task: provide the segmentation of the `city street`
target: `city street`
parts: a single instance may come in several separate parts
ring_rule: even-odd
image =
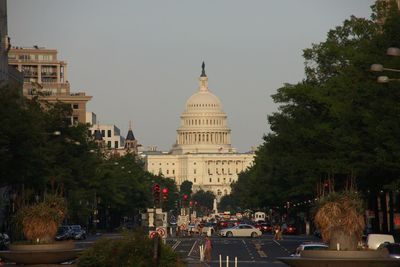
[[[221,255],[224,267],[226,266],[226,257],[229,256],[229,266],[234,266],[235,257],[237,257],[238,267],[275,266],[287,266],[279,261],[275,258],[289,256],[301,242],[316,240],[314,237],[301,235],[302,236],[284,236],[282,240],[277,241],[273,240],[271,233],[258,238],[231,238],[213,237],[211,238],[213,246],[211,266],[219,267],[219,255]],[[183,259],[194,260],[200,259],[199,248],[203,241],[202,238],[184,238],[172,238],[167,240],[167,242],[176,252],[180,253]]]

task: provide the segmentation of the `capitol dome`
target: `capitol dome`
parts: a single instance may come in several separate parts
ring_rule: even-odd
[[[203,111],[218,112],[218,111],[222,112],[222,108],[221,103],[218,97],[216,96],[207,89],[207,90],[202,91],[200,90],[194,94],[187,100],[186,105],[186,111],[189,112],[194,112],[198,111],[203,112]]]
[[[191,96],[186,103],[186,108],[181,117],[181,124],[177,131],[178,134],[176,143],[172,149],[172,154],[201,153],[231,153],[236,152],[231,148],[230,133],[230,129],[227,125],[227,115],[223,112],[221,102],[218,97],[211,92],[208,87],[208,78],[205,72],[205,66],[203,61],[202,69],[202,73],[199,79],[199,90]]]

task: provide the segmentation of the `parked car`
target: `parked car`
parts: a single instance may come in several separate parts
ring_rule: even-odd
[[[286,235],[292,234],[296,234],[297,232],[297,231],[296,227],[292,224],[288,224],[285,228],[281,228],[283,229],[283,234],[288,234]]]
[[[400,259],[400,244],[398,243],[392,243],[386,242],[384,243],[383,243],[378,247],[378,251],[380,249],[387,249],[389,253],[389,256],[392,258]]]
[[[55,240],[59,241],[71,239],[73,238],[73,231],[71,227],[72,226],[65,225],[64,226],[60,226],[56,233]]]
[[[80,226],[82,225],[72,225],[70,226],[72,233],[72,238],[76,240],[79,240],[86,239],[86,231]]]
[[[294,257],[299,257],[301,256],[301,252],[305,250],[324,250],[328,249],[328,245],[324,243],[306,242],[307,243],[303,243],[297,247],[295,251],[289,256]]]
[[[240,224],[238,225],[233,227],[220,230],[219,234],[220,236],[231,237],[235,236],[246,237],[258,237],[262,235],[262,232],[258,229],[251,225],[245,224]]]

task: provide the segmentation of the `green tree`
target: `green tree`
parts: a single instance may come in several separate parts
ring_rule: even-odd
[[[184,180],[180,186],[180,191],[181,195],[186,195],[190,196],[192,193],[192,187],[193,183],[190,181],[186,180],[185,182]]]
[[[400,125],[397,118],[400,110],[398,87],[394,84],[381,85],[376,83],[376,77],[369,70],[371,63],[380,62],[389,67],[399,67],[399,58],[391,58],[384,56],[388,46],[400,46],[398,35],[400,31],[400,15],[394,4],[389,10],[384,24],[379,24],[372,20],[352,17],[328,33],[326,41],[304,50],[306,79],[298,84],[286,84],[273,95],[274,102],[279,104],[279,111],[267,117],[272,132],[264,136],[264,143],[256,154],[254,167],[238,177],[238,182],[233,185],[233,196],[242,208],[266,207],[310,199],[315,196],[317,184],[327,179],[334,181],[337,187],[343,187],[347,181],[357,179],[358,187],[363,190],[379,190],[385,186],[397,184],[400,176],[400,143],[396,138],[400,133]],[[377,10],[375,6],[373,17],[377,17]]]

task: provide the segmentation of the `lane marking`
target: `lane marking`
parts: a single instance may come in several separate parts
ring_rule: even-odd
[[[190,257],[190,255],[193,251],[198,242],[198,240],[196,240],[193,244],[192,248],[191,249],[188,254],[188,257]]]
[[[175,251],[175,250],[179,245],[181,242],[179,239],[177,242],[176,240],[176,243],[172,246],[172,250]]]
[[[291,252],[278,242],[275,240],[273,240],[277,245],[290,255],[291,253]]]

